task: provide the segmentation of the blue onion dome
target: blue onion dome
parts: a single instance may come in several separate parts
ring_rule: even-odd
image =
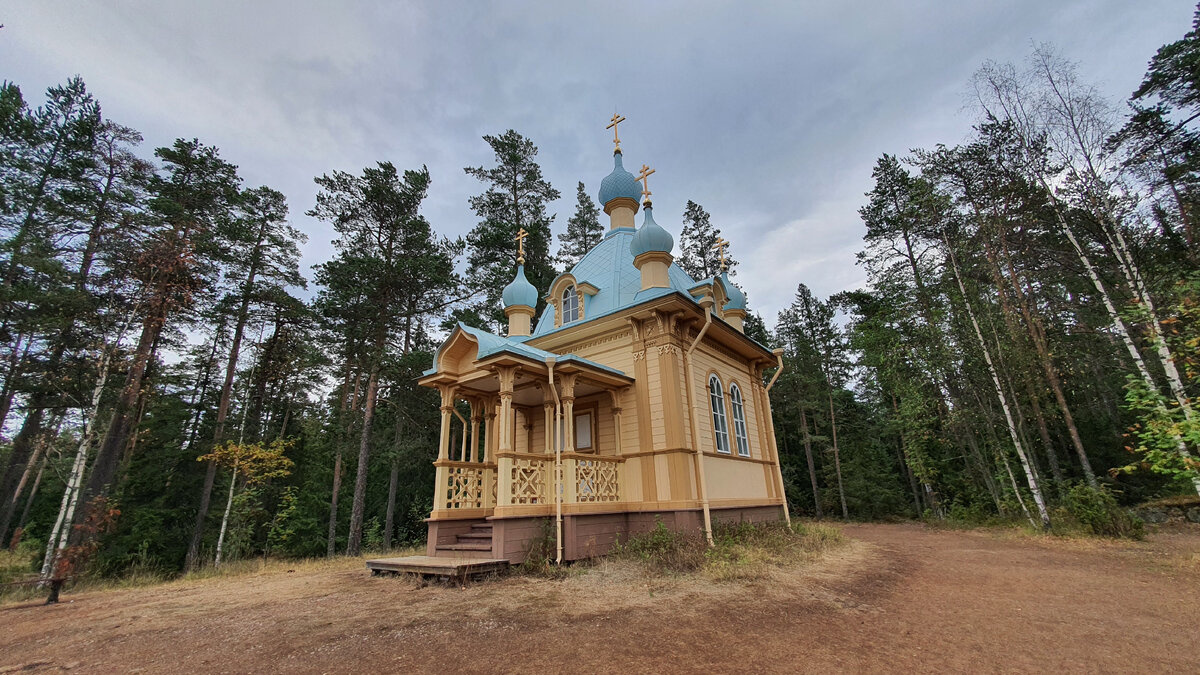
[[[502,300],[505,308],[520,305],[531,307],[537,307],[538,294],[536,289],[526,278],[523,265],[519,265],[514,280],[505,287],[502,292]]]
[[[722,271],[720,278],[723,283],[728,300],[722,309],[727,310],[746,310],[747,306],[746,296],[737,286],[730,281],[726,272]]]
[[[614,155],[614,170],[602,180],[598,196],[601,207],[615,199],[623,197],[633,200],[635,204],[640,200],[642,187],[634,176],[623,168],[621,152],[617,151]]]
[[[630,251],[635,258],[643,253],[656,252],[671,253],[674,243],[672,235],[656,223],[652,216],[652,208],[648,201],[644,208],[644,223],[633,236],[630,242]]]

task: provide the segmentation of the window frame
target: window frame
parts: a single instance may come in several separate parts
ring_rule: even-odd
[[[714,446],[717,453],[732,456],[729,438],[728,415],[725,406],[725,393],[720,377],[715,373],[711,373],[708,379],[708,393],[712,418],[712,426],[714,437]]]
[[[737,456],[750,459],[751,455],[744,400],[741,389],[736,382],[731,382],[729,392],[735,442],[737,450]]]
[[[582,315],[580,298],[575,284],[570,284],[565,287],[560,295],[560,310],[561,318],[560,325],[565,325],[574,322],[579,321]],[[568,310],[573,311],[574,316],[569,318],[568,314]]]

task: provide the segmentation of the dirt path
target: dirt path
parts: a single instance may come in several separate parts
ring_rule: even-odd
[[[931,530],[915,525],[858,525],[845,528],[853,542],[803,569],[782,572],[769,581],[717,584],[688,580],[646,580],[632,567],[602,564],[593,572],[554,582],[515,578],[458,588],[418,588],[404,580],[368,577],[356,561],[222,579],[180,582],[147,588],[77,594],[58,606],[0,606],[0,671],[71,669],[84,672],[406,672],[895,671],[1046,671],[1197,672],[1200,664],[1200,534],[1162,533],[1139,545],[1003,538],[987,534]]]

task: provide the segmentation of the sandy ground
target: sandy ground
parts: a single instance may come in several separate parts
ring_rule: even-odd
[[[845,528],[851,541],[814,562],[774,572],[768,580],[716,584],[693,579],[649,579],[631,565],[604,563],[560,582],[511,577],[460,588],[421,587],[403,578],[371,578],[357,561],[275,568],[237,577],[178,582],[143,588],[65,594],[63,604],[47,607],[25,603],[0,607],[0,672],[349,672],[551,672],[1042,671],[1200,672],[1200,532],[1162,532],[1139,544],[1007,537],[986,533],[931,530],[918,525],[856,525]]]

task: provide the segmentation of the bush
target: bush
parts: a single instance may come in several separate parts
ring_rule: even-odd
[[[1104,488],[1094,489],[1085,484],[1076,484],[1067,493],[1063,503],[1071,517],[1096,535],[1117,538],[1141,539],[1144,534],[1143,522],[1121,507],[1112,493]]]

